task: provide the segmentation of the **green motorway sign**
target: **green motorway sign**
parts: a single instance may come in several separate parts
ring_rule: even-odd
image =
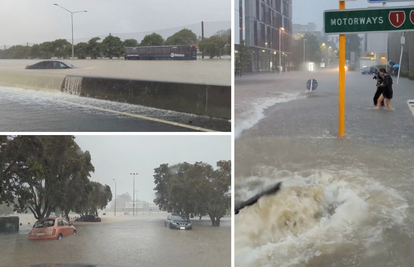
[[[413,7],[403,8],[399,7],[391,8],[378,8],[338,10],[328,10],[324,12],[324,26],[326,34],[336,34],[355,33],[376,32],[403,31],[414,30],[414,5]]]

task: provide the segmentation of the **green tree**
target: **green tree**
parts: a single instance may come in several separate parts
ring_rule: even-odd
[[[196,45],[197,43],[197,38],[196,34],[192,31],[188,29],[183,29],[167,38],[166,42],[165,40],[165,45]]]
[[[79,58],[80,59],[85,59],[87,57],[88,53],[88,43],[83,42],[79,42],[81,43],[76,44],[74,48],[75,53],[75,57]]]
[[[60,58],[68,55],[65,54],[65,49],[67,52],[67,47],[69,47],[71,51],[72,47],[72,45],[67,40],[63,39],[58,39],[52,42],[52,48],[51,46],[52,51],[51,51],[53,56],[56,57]]]
[[[149,35],[146,35],[143,39],[140,44],[140,46],[160,46],[164,44],[164,40],[161,35],[160,35],[156,33],[153,33]]]
[[[225,49],[226,42],[222,37],[217,35],[214,35],[209,38],[205,38],[199,45],[200,52],[204,50],[207,55],[209,55],[210,59],[214,58],[215,57],[219,57],[224,54],[225,54]]]
[[[182,214],[189,218],[191,214],[198,214],[200,217],[206,214],[210,217],[213,226],[220,226],[220,219],[229,211],[231,198],[230,195],[231,172],[230,161],[221,161],[217,163],[218,169],[214,170],[210,165],[202,162],[197,162],[194,164],[182,163],[169,167],[168,164],[163,164],[156,168],[154,178],[156,186],[153,190],[157,190],[154,202],[159,206],[160,210]]]
[[[235,61],[236,67],[235,65],[236,70],[240,70],[242,71],[248,67],[251,63],[252,58],[251,57],[251,50],[245,45],[245,41],[243,39],[240,44],[235,51]]]
[[[32,46],[30,52],[30,58],[39,58],[40,56],[40,48],[38,44],[36,44]]]
[[[82,195],[89,182],[89,172],[94,170],[90,160],[89,152],[83,153],[75,142],[73,136],[14,136],[8,138],[3,144],[1,149],[0,160],[1,171],[0,182],[3,191],[0,200],[0,204],[5,203],[13,206],[14,210],[20,212],[24,212],[31,211],[37,220],[49,216],[51,212],[58,210],[64,211],[67,217],[70,210],[80,203],[82,199]]]
[[[92,181],[87,184],[86,189],[88,193],[87,198],[83,198],[77,205],[74,210],[82,216],[89,214],[96,215],[98,214],[98,209],[101,209],[106,206],[112,199],[112,195],[110,187],[107,185],[103,185],[98,182],[92,182]]]
[[[198,198],[195,200],[197,204],[203,207],[210,218],[213,226],[220,226],[220,219],[228,212],[231,207],[231,196],[230,192],[231,182],[231,161],[218,161],[217,164],[218,169],[212,172],[211,171],[211,166],[209,165],[203,167],[205,176],[201,181],[196,189],[197,194]]]
[[[138,42],[136,41],[138,40],[132,39],[126,39],[125,41],[124,39],[123,46],[126,47],[135,47],[139,46]]]
[[[120,38],[114,36],[108,35],[102,42],[100,46],[101,50],[101,51],[105,57],[112,59],[112,57],[119,57],[124,53],[124,49],[123,44]]]
[[[101,51],[100,47],[100,43],[98,43],[98,40],[102,39],[98,37],[94,37],[88,41],[87,54],[89,56],[93,59],[95,59],[100,56]]]
[[[317,64],[321,62],[322,57],[319,40],[315,34],[307,32],[308,33],[305,33],[303,38],[302,41],[302,46],[303,44],[303,39],[306,39],[305,49],[306,57],[306,61],[309,62],[313,62]]]
[[[347,60],[350,60],[351,58],[351,52],[354,52],[355,54],[355,60],[359,59],[361,55],[360,56],[361,46],[361,38],[356,34],[347,34],[345,40],[345,56]]]

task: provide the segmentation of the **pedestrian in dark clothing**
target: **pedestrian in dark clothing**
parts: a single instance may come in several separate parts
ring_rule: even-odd
[[[374,107],[375,106],[377,106],[377,101],[379,97],[380,97],[383,92],[383,87],[379,87],[378,85],[382,84],[383,80],[383,79],[380,75],[379,71],[378,71],[374,74],[376,75],[372,78],[377,80],[376,87],[377,85],[377,89],[373,98]],[[383,106],[385,105],[384,101],[382,101],[381,106]]]
[[[393,81],[391,77],[386,71],[383,67],[381,70],[380,68],[380,74],[383,79],[383,82],[379,85],[376,86],[384,88],[382,93],[378,99],[377,105],[377,109],[381,107],[380,102],[385,99],[385,106],[390,110],[394,110],[391,106],[390,102],[393,97],[393,91],[392,87]]]

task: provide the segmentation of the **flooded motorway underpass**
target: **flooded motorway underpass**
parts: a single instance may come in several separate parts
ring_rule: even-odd
[[[375,84],[371,75],[365,76],[357,72],[347,73],[346,82],[346,137],[337,139],[337,77],[333,70],[297,77],[298,73],[287,73],[283,76],[246,77],[236,82],[236,89],[240,92],[238,101],[236,93],[236,133],[238,137],[235,142],[235,196],[236,202],[245,200],[281,181],[283,187],[277,194],[263,197],[255,204],[242,210],[235,218],[235,266],[249,267],[254,266],[334,267],[356,266],[367,267],[390,266],[410,267],[414,265],[414,169],[413,165],[414,151],[414,119],[405,102],[410,98],[413,82],[405,79],[394,87],[393,111],[372,109],[372,98],[375,92]],[[313,93],[305,93],[305,84],[308,77],[317,79],[320,87]],[[254,94],[256,103],[266,103],[266,106],[247,107],[241,103]],[[262,79],[261,83],[253,80]]]
[[[164,226],[165,217],[150,217],[141,217],[117,220],[118,218],[110,220],[103,218],[101,223],[74,222],[78,234],[58,240],[42,240],[38,241],[28,240],[27,236],[31,228],[26,226],[21,228],[19,234],[0,234],[0,266],[17,267],[48,263],[95,264],[105,264],[113,266],[140,266],[144,267],[157,266],[209,266],[213,267],[230,266],[231,262],[231,224],[229,219],[222,219],[220,227],[212,227],[209,219],[205,218],[201,220],[193,219],[193,230],[172,230]]]

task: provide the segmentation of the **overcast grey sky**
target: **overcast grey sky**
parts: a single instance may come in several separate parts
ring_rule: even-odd
[[[73,12],[87,9],[87,13],[80,13],[74,14],[74,38],[83,38],[112,33],[119,33],[142,32],[176,27],[202,22],[231,21],[231,0],[150,0],[61,0],[0,0],[0,45],[11,45],[27,43],[38,43],[60,39],[71,39],[71,18],[70,13],[52,4],[56,3]]]
[[[181,136],[176,135],[174,136],[159,135],[153,136],[115,136],[111,135],[99,136],[83,136],[76,136],[75,140],[83,151],[88,150],[91,154],[92,160],[95,170],[90,179],[108,185],[114,190],[115,184],[113,178],[117,183],[117,196],[127,192],[132,196],[133,190],[133,178],[130,172],[137,172],[140,174],[135,177],[135,190],[140,190],[137,194],[137,199],[144,200],[151,203],[155,197],[153,188],[155,187],[153,175],[154,169],[165,163],[172,165],[183,162],[194,163],[198,161],[202,161],[216,167],[216,162],[220,160],[231,160],[231,136],[194,136],[189,135]]]
[[[335,9],[339,9],[339,0],[293,0],[292,15],[293,15],[292,22],[295,24],[300,24],[305,25],[311,22],[315,23],[317,27],[317,30],[322,30],[323,24],[323,12],[326,10]],[[372,4],[365,0],[358,0],[354,1],[345,1],[345,9],[363,8],[374,7],[382,7],[382,4]],[[386,6],[405,6],[410,4],[413,5],[414,1],[409,2],[401,2],[387,3]]]

